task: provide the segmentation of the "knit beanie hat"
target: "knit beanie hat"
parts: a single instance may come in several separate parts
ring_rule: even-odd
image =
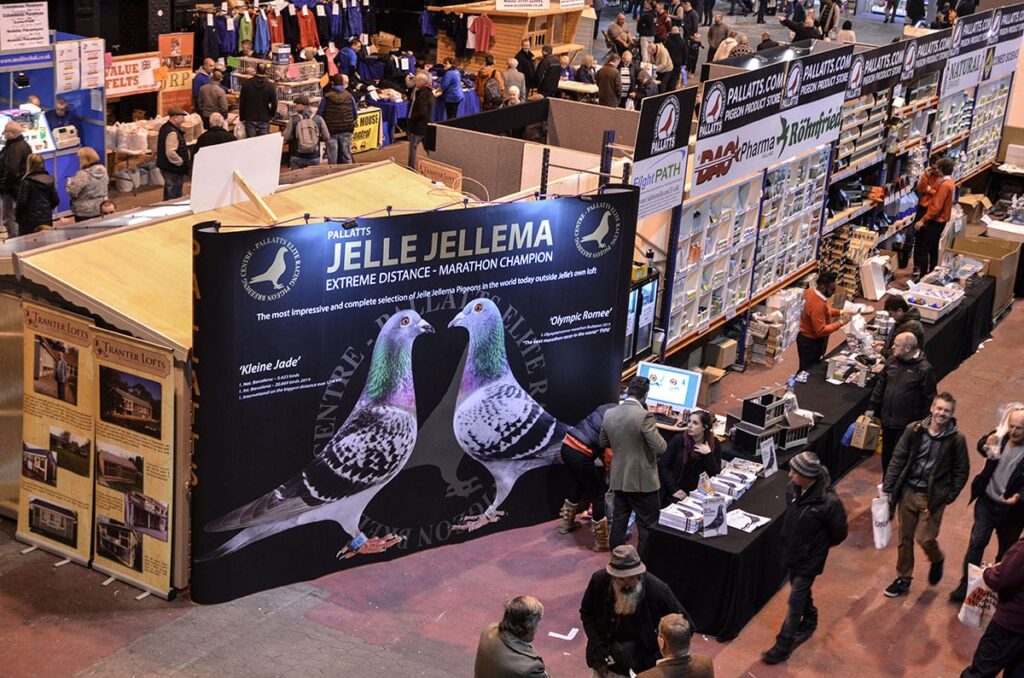
[[[820,476],[822,472],[822,468],[820,460],[817,455],[812,452],[805,451],[792,458],[789,463],[792,470],[802,476],[809,478],[816,478]]]

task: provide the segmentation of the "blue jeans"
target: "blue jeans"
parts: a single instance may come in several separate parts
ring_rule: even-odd
[[[410,132],[408,135],[409,150],[408,159],[408,168],[415,170],[416,167],[417,153],[418,146],[424,142],[425,135],[418,135]]]
[[[246,138],[247,138],[269,134],[269,122],[257,122],[248,121],[244,122]]]
[[[321,160],[318,154],[316,157],[302,157],[297,155],[293,155],[290,160],[290,169],[294,170],[312,166],[320,165]]]
[[[339,160],[343,164],[351,164],[354,162],[351,149],[352,137],[352,132],[347,133],[332,134],[327,144],[327,153],[329,164],[338,164]]]
[[[164,201],[181,198],[183,194],[183,184],[187,175],[173,173],[164,171],[162,177],[164,182],[163,197]]]

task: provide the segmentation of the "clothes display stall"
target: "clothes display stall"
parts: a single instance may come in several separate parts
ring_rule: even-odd
[[[23,136],[34,151],[44,157],[48,174],[53,176],[60,201],[56,209],[58,215],[70,212],[70,200],[66,191],[67,180],[80,169],[76,151],[83,147],[93,148],[101,159],[105,154],[104,112],[105,106],[103,63],[104,44],[102,39],[89,39],[62,32],[54,32],[48,44],[8,51],[0,51],[0,127],[13,120],[27,129]],[[30,104],[30,97],[37,97],[40,105]],[[0,138],[0,150],[5,142]]]

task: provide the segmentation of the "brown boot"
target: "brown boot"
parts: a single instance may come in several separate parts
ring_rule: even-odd
[[[566,498],[560,511],[561,522],[558,528],[559,534],[566,534],[576,529],[578,526],[575,521],[576,516],[578,512],[578,504],[570,501]]]
[[[609,539],[609,530],[607,517],[599,521],[593,521],[591,525],[594,537],[594,543],[592,550],[596,552],[606,552],[610,550]]]

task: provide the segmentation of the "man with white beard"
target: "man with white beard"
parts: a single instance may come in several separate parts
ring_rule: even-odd
[[[648,571],[632,545],[622,545],[613,549],[609,566],[592,574],[581,604],[580,615],[587,638],[586,659],[594,677],[611,678],[630,676],[630,671],[637,673],[655,666],[659,653],[657,642],[658,624],[666,614],[681,613],[693,627],[693,622],[667,585]]]

